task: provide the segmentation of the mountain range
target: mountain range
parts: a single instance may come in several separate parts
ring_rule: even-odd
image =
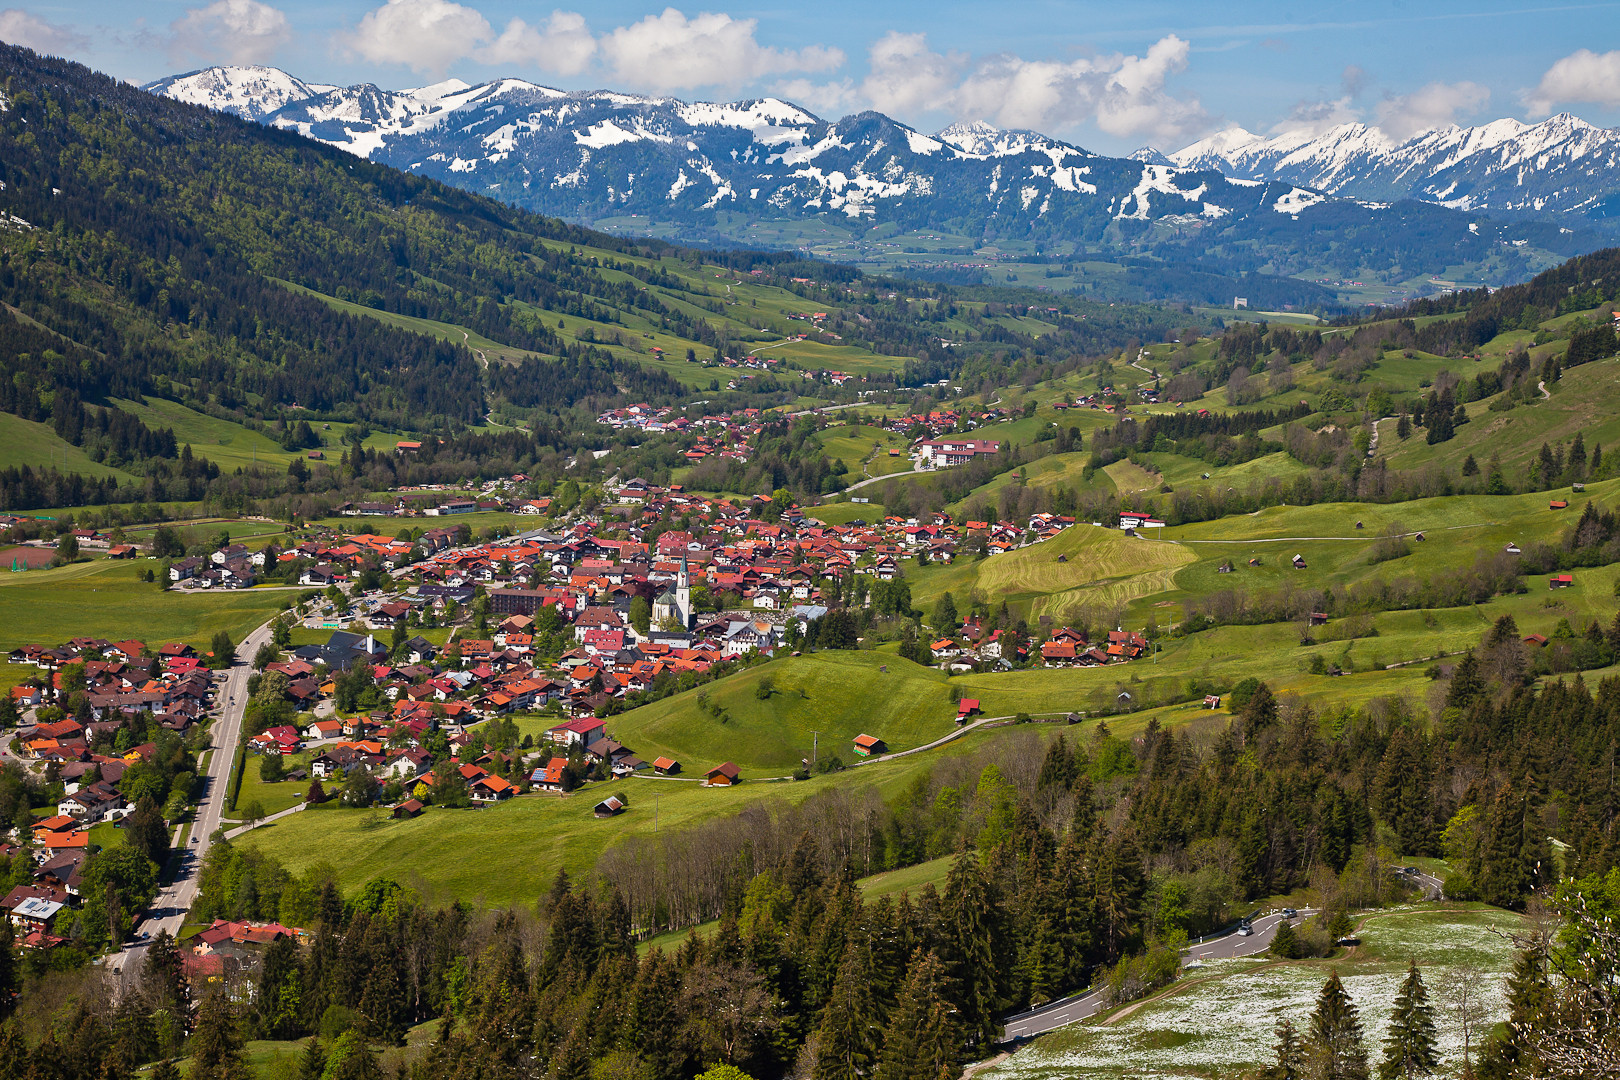
[[[953,234],[973,241],[1017,240],[1067,255],[1149,256],[1233,272],[1402,278],[1468,264],[1512,281],[1566,256],[1601,246],[1601,237],[1584,219],[1571,228],[1532,219],[1506,224],[1470,210],[1395,196],[1349,197],[1287,178],[1225,175],[1232,167],[1205,161],[1115,159],[1033,132],[962,123],[928,135],[877,112],[862,112],[832,122],[777,98],[708,104],[603,91],[569,92],[508,78],[471,86],[456,80],[409,90],[307,83],[272,67],[207,68],[149,84],[148,91],[302,134],[356,154],[529,209],[585,224],[707,242],[762,244],[751,230],[761,222],[824,219],[858,232],[880,225]]]
[[[1214,169],[1230,177],[1296,183],[1331,194],[1371,200],[1414,198],[1468,211],[1481,211],[1500,216],[1562,217],[1614,227],[1620,224],[1620,129],[1603,129],[1564,112],[1532,126],[1507,117],[1476,127],[1446,126],[1396,141],[1376,127],[1360,123],[1340,125],[1320,134],[1288,133],[1267,137],[1232,127],[1166,156],[1149,149],[1138,158],[1190,169]]]

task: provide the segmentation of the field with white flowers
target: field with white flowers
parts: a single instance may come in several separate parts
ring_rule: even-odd
[[[1363,922],[1361,947],[1332,959],[1284,962],[1261,958],[1220,961],[1187,970],[1173,991],[1109,1024],[1106,1018],[1055,1031],[1027,1045],[995,1068],[978,1073],[978,1080],[1089,1080],[1107,1078],[1230,1078],[1273,1061],[1274,1029],[1284,1018],[1307,1030],[1317,993],[1331,968],[1336,968],[1358,1009],[1371,1063],[1379,1061],[1391,1009],[1410,959],[1419,964],[1434,1009],[1442,1063],[1441,1076],[1461,1073],[1465,1027],[1459,1015],[1457,987],[1470,983],[1481,1008],[1470,1025],[1475,1051],[1483,1034],[1506,1015],[1505,983],[1515,949],[1503,935],[1520,930],[1523,922],[1512,913],[1482,905],[1448,905],[1445,911],[1422,905],[1373,914]]]

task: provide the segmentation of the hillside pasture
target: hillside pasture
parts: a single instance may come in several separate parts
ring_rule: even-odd
[[[1050,540],[981,560],[964,559],[942,570],[916,574],[912,599],[926,610],[947,590],[961,601],[973,593],[1061,621],[1088,605],[1114,605],[1135,597],[1156,593],[1171,587],[1175,570],[1199,557],[1181,545],[1160,543],[1125,535],[1119,531],[1084,524],[1071,527]]]
[[[870,652],[823,652],[797,657],[783,657],[702,687],[616,716],[607,721],[610,735],[647,761],[662,754],[679,760],[690,778],[728,759],[740,766],[745,776],[788,775],[819,745],[820,756],[836,754],[847,763],[855,760],[850,741],[863,732],[883,739],[891,750],[906,750],[951,732],[957,714],[943,673],[891,656]],[[700,696],[723,715],[704,709]],[[759,696],[767,684],[773,688],[767,696]]]

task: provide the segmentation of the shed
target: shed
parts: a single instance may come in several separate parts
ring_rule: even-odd
[[[1558,499],[1549,501],[1549,510],[1560,510],[1567,509],[1568,505],[1568,500]]]
[[[660,775],[671,775],[678,774],[681,770],[680,762],[668,757],[657,757],[653,763],[653,770]]]
[[[706,783],[710,786],[732,786],[740,781],[740,771],[737,765],[730,762],[726,762],[710,769],[706,775]]]
[[[1550,589],[1557,589],[1571,587],[1574,583],[1572,574],[1565,573],[1565,574],[1554,575],[1549,582]]]
[[[421,814],[425,806],[419,801],[413,798],[397,804],[392,810],[391,817],[396,819],[407,818],[413,818]]]
[[[853,739],[854,752],[858,755],[868,757],[885,753],[888,749],[882,739],[862,733]]]
[[[611,796],[597,803],[593,808],[593,815],[599,819],[615,817],[626,809],[626,804],[617,796]]]
[[[1295,569],[1305,569],[1307,565],[1304,558],[1301,554],[1296,554],[1292,559],[1292,564]]]
[[[1203,703],[1205,708],[1213,710],[1219,708],[1221,704],[1221,697],[1218,695],[1206,695]]]
[[[958,705],[958,720],[962,721],[979,712],[980,708],[980,699],[975,699],[964,698],[959,700]]]

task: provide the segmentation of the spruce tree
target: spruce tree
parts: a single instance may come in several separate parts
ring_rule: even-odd
[[[217,990],[206,997],[199,1011],[195,1032],[191,1042],[192,1062],[187,1080],[252,1080],[252,1070],[246,1065],[243,1054],[243,1043],[232,1007],[223,991]]]
[[[967,851],[958,855],[949,874],[943,900],[948,971],[958,987],[958,1002],[962,1009],[962,1024],[967,1035],[982,1046],[993,1044],[997,1027],[996,1012],[999,1005],[997,990],[996,906],[992,883],[988,879],[976,853]]]
[[[955,1076],[959,1034],[954,1019],[954,1011],[944,997],[946,979],[943,966],[932,952],[924,952],[919,949],[912,958],[904,985],[884,1036],[874,1080],[948,1080]]]
[[[1542,949],[1534,947],[1518,954],[1508,981],[1509,1017],[1502,1033],[1488,1041],[1481,1052],[1478,1074],[1483,1080],[1503,1080],[1532,1072],[1530,1036],[1542,1019],[1550,997],[1548,958]]]
[[[1413,961],[1395,1000],[1383,1059],[1378,1069],[1380,1080],[1410,1080],[1414,1077],[1432,1075],[1437,1065],[1435,1026],[1426,990],[1418,968]]]
[[[879,1033],[869,974],[869,960],[861,946],[852,942],[847,948],[831,991],[818,1033],[818,1050],[811,1080],[857,1080],[865,1074],[876,1053]]]
[[[1285,920],[1279,925],[1269,949],[1272,954],[1282,959],[1299,959],[1303,954],[1303,949],[1299,937],[1292,924]]]
[[[1317,1005],[1311,1019],[1309,1042],[1315,1080],[1369,1080],[1368,1058],[1355,1005],[1346,992],[1335,968],[1330,974],[1319,995]]]
[[[326,1065],[326,1056],[317,1038],[312,1035],[307,1042],[303,1053],[300,1057],[299,1065],[298,1080],[322,1080]]]
[[[163,1058],[153,1067],[147,1080],[182,1080],[179,1071],[173,1060],[169,1058]]]
[[[1306,1047],[1292,1021],[1284,1019],[1276,1026],[1277,1041],[1275,1047],[1276,1063],[1262,1071],[1263,1080],[1303,1080],[1308,1066]]]
[[[1480,899],[1503,908],[1518,908],[1529,885],[1522,859],[1524,843],[1524,803],[1512,784],[1504,786],[1493,804],[1482,847],[1480,872],[1477,883]]]

